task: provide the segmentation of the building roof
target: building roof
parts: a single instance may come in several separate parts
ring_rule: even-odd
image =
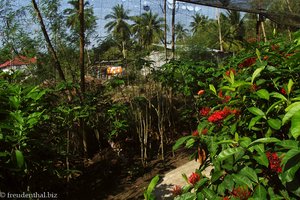
[[[20,66],[25,65],[34,64],[38,61],[37,60],[36,58],[30,58],[23,56],[19,56],[17,57],[13,58],[15,59],[9,60],[7,61],[2,64],[0,64],[0,69],[3,68],[9,67],[12,66]]]

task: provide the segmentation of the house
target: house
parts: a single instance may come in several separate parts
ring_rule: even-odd
[[[10,72],[18,70],[22,71],[26,71],[29,65],[35,64],[37,63],[37,59],[35,57],[31,58],[30,58],[23,56],[18,56],[11,60],[9,60],[7,61],[2,64],[0,64],[0,70],[4,71],[5,72]]]

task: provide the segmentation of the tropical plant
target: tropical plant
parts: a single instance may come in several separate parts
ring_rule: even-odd
[[[193,33],[194,35],[197,31],[198,33],[208,21],[208,17],[200,14],[198,13],[196,13],[196,14],[192,16],[193,20],[190,24],[191,30]]]
[[[175,33],[176,41],[179,42],[177,41],[182,41],[186,39],[188,36],[188,29],[184,28],[184,25],[179,22],[175,25]]]
[[[130,15],[129,17],[130,10],[125,10],[122,4],[118,4],[112,8],[112,12],[109,14],[105,16],[105,20],[110,19],[112,20],[106,24],[105,27],[110,33],[112,30],[112,34],[118,42],[119,41],[120,41],[120,45],[123,56],[123,58],[126,58],[126,45],[130,37],[131,32],[130,31],[130,27],[128,23],[129,19],[130,21]]]

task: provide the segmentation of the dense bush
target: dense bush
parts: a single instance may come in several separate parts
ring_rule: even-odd
[[[295,35],[297,39],[291,44],[287,44],[283,41],[277,41],[259,45],[232,58],[225,67],[227,71],[223,71],[222,79],[217,79],[205,85],[198,93],[197,105],[199,105],[199,112],[197,113],[198,125],[193,133],[178,140],[174,146],[174,150],[184,144],[189,148],[195,147],[196,151],[194,155],[202,164],[199,170],[188,178],[186,177],[188,183],[185,187],[178,186],[174,188],[175,199],[296,199],[300,197],[300,183],[298,177],[300,173],[300,146],[299,142],[300,128],[300,110],[299,103],[300,97],[299,78],[300,32]],[[214,166],[209,177],[205,177],[200,173],[209,165]]]

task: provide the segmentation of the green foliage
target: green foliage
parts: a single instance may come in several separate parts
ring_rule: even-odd
[[[153,177],[150,183],[147,188],[147,189],[144,193],[144,199],[147,200],[154,200],[155,198],[155,197],[152,192],[153,192],[153,191],[159,180],[159,175],[155,175],[157,176]]]
[[[199,93],[198,103],[200,112],[197,116],[199,124],[198,126],[199,136],[186,136],[179,139],[172,148],[176,149],[185,144],[189,147],[193,145],[198,155],[199,148],[204,150],[206,155],[203,165],[211,164],[214,168],[203,188],[193,188],[175,199],[180,199],[195,192],[197,197],[211,199],[223,198],[238,199],[298,199],[300,195],[300,183],[297,177],[300,173],[299,118],[299,101],[300,90],[299,85],[293,84],[299,81],[299,77],[294,74],[299,70],[299,63],[295,55],[299,49],[297,42],[280,47],[280,51],[274,50],[266,44],[249,53],[238,55],[228,62],[226,66],[228,70],[226,73],[220,69],[215,69],[224,74],[206,82],[203,92]],[[189,143],[189,137],[193,138],[193,143]],[[288,51],[293,55],[285,56]],[[206,167],[200,167],[201,171]],[[294,50],[292,54],[289,49]],[[207,131],[203,132],[204,127]]]

